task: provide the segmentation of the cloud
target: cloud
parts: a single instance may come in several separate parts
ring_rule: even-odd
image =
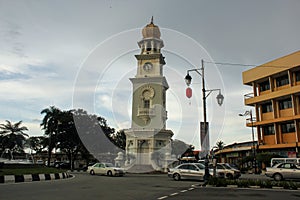
[[[25,74],[20,73],[16,73],[9,71],[3,70],[1,71],[0,72],[0,81],[6,80],[17,79],[17,80],[24,79],[28,79],[31,77]]]

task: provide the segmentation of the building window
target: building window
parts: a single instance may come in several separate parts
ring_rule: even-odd
[[[262,113],[272,112],[273,111],[272,104],[271,102],[263,104],[262,105]]]
[[[291,98],[286,98],[288,99],[280,100],[279,102],[279,106],[280,110],[291,108],[292,108],[292,103]]]
[[[150,100],[144,100],[144,108],[150,108]]]
[[[262,128],[264,135],[274,135],[275,134],[275,130],[274,125],[266,125],[268,126],[263,126]]]
[[[297,82],[299,82],[300,80],[300,71],[299,71],[295,72],[296,83]]]
[[[265,81],[261,83],[259,83],[260,91],[262,92],[268,90],[270,90],[270,86],[269,81],[270,80]]]
[[[290,84],[289,83],[289,80],[288,75],[286,75],[276,78],[276,86],[279,87],[286,85]]]
[[[287,122],[289,123],[285,123],[281,124],[281,133],[290,133],[295,132],[295,124],[292,122]]]

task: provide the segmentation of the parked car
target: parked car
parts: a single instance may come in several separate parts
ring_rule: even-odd
[[[71,167],[71,163],[68,161],[55,161],[54,163],[54,167],[60,169],[70,169]]]
[[[236,169],[232,167],[227,163],[217,163],[216,166],[216,173],[217,177],[221,177],[224,178],[222,177],[229,179],[238,179],[241,175],[241,174],[240,170]],[[209,168],[212,169],[214,168],[212,164],[209,164]]]
[[[279,181],[285,179],[300,179],[300,169],[296,164],[292,163],[279,163],[272,167],[267,167],[266,170],[265,175],[268,177],[274,178],[274,180]]]
[[[125,174],[125,170],[121,168],[115,167],[114,167],[112,163],[95,163],[94,165],[90,166],[88,166],[87,172],[91,174],[92,175],[99,174],[99,175],[116,176],[123,176]]]
[[[91,162],[89,163],[81,169],[84,171],[87,171],[88,169],[88,167],[92,166],[97,162]]]
[[[35,164],[39,165],[43,165],[44,163],[44,161],[42,160],[37,160],[36,159]]]
[[[172,178],[177,181],[183,179],[189,179],[204,180],[205,171],[205,167],[203,164],[199,163],[184,163],[172,168],[168,169],[168,177]],[[209,176],[211,176],[212,172],[210,169],[210,173]]]

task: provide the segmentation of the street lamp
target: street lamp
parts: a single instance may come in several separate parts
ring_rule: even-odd
[[[256,160],[256,147],[254,137],[253,119],[252,110],[248,110],[250,111],[245,111],[245,113],[243,114],[239,114],[239,116],[248,116],[249,114],[251,123],[252,138],[253,148],[252,146],[253,150],[252,149],[253,156],[254,162],[252,162],[252,168],[254,164],[255,175],[256,173],[257,175]]]
[[[205,169],[205,181],[207,181],[209,175],[208,166],[208,153],[210,149],[209,146],[209,138],[208,127],[206,109],[206,98],[214,91],[219,91],[219,93],[216,98],[217,98],[217,102],[219,106],[223,105],[224,97],[221,93],[221,89],[217,89],[207,90],[205,88],[204,66],[204,60],[201,60],[201,68],[199,69],[193,69],[187,70],[187,74],[185,77],[185,81],[188,87],[189,86],[190,86],[192,79],[192,78],[189,74],[189,72],[195,72],[202,77],[202,91],[203,111],[203,116],[204,120],[203,125],[200,129],[200,139],[201,149],[205,151],[206,156]],[[202,125],[202,123],[199,124]]]

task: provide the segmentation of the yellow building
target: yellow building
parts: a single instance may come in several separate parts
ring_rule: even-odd
[[[273,152],[285,156],[293,157],[298,156],[299,158],[298,148],[300,144],[300,51],[291,54],[274,60],[249,70],[243,72],[243,84],[251,86],[254,92],[245,95],[245,105],[254,106],[255,110],[255,116],[253,116],[253,124],[256,128],[258,141],[258,150],[264,152]],[[250,120],[246,122],[248,127],[252,127],[252,123]]]

